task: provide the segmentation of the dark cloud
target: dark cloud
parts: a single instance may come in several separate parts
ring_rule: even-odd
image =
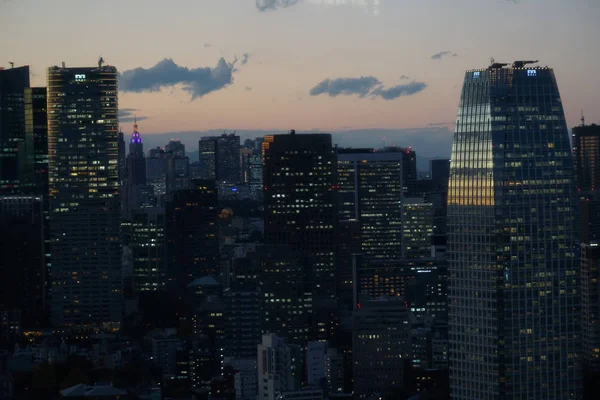
[[[252,91],[253,89],[252,87],[248,86],[247,86],[243,89],[246,91]]]
[[[402,84],[387,88],[376,77],[370,76],[364,76],[359,78],[347,78],[325,79],[310,90],[310,96],[316,96],[323,94],[327,94],[331,97],[335,97],[339,95],[357,95],[361,98],[367,96],[380,97],[385,100],[392,100],[402,96],[407,96],[415,94],[423,90],[427,87],[427,83],[413,81],[406,84]]]
[[[292,6],[301,2],[301,0],[256,0],[256,6],[259,11],[266,11],[275,10],[279,8],[284,8]]]
[[[404,96],[409,96],[415,94],[424,90],[427,86],[427,83],[413,81],[407,84],[397,85],[387,89],[384,87],[379,87],[372,92],[372,95],[379,96],[385,100],[392,100]]]
[[[447,50],[448,51],[442,51],[435,54],[431,56],[431,59],[434,60],[440,60],[445,57],[457,57],[459,56],[455,53]]]
[[[251,56],[251,54],[247,53],[242,54],[241,65],[243,65],[247,64],[248,61]]]
[[[335,97],[339,95],[353,95],[358,94],[361,98],[367,95],[376,87],[382,83],[376,78],[372,76],[364,76],[359,78],[347,78],[325,79],[310,90],[310,96],[316,96],[322,94],[327,94],[332,97]]]
[[[124,71],[120,76],[120,80],[119,84],[121,89],[126,92],[144,92],[161,91],[163,88],[172,87],[181,83],[183,90],[192,95],[192,100],[202,97],[209,93],[223,89],[233,83],[233,76],[236,71],[235,65],[237,59],[230,63],[223,58],[219,59],[215,67],[201,67],[192,69],[178,65],[171,59],[165,58],[154,66],[147,69],[140,67],[130,70]]]
[[[406,75],[402,75],[400,78],[400,80],[409,80],[410,78],[410,77]]]
[[[135,115],[135,111],[138,111],[138,109],[130,108],[121,108],[123,109],[119,109],[118,117],[120,123],[129,122],[133,122],[135,118],[138,121],[140,121],[148,119],[148,117],[138,116],[137,118]]]

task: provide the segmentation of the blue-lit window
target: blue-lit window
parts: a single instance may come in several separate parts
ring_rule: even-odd
[[[535,70],[527,70],[527,76],[532,77],[538,76],[537,75],[537,71]]]
[[[480,73],[481,72],[477,71],[473,73],[473,78],[476,79],[480,77]]]

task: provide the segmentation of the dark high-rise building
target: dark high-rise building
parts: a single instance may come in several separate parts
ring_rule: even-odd
[[[146,208],[134,211],[131,216],[130,239],[129,246],[131,250],[132,265],[133,271],[133,290],[136,292],[155,291],[163,290],[166,284],[165,257],[164,224],[165,220],[164,211],[160,208]]]
[[[572,128],[572,140],[575,170],[577,178],[577,186],[579,190],[586,191],[600,189],[600,125],[593,124],[591,125],[583,125]]]
[[[396,260],[402,257],[401,237],[402,233],[402,164],[405,153],[397,152],[375,152],[369,149],[340,149],[337,156],[338,182],[338,211],[340,220],[355,220],[360,223],[361,235],[361,251],[364,263],[376,260]]]
[[[28,186],[32,182],[26,182],[27,164],[27,155],[28,149],[25,142],[25,89],[30,87],[29,66],[7,69],[0,69],[0,193],[7,193],[18,192],[22,186]]]
[[[266,246],[258,249],[253,256],[260,261],[262,268],[259,274],[261,285],[263,320],[262,327],[263,333],[273,333],[283,337],[289,343],[302,345],[310,338],[314,296],[310,272],[301,256],[286,246]]]
[[[199,142],[199,155],[203,179],[215,179],[222,182],[235,183],[240,182],[240,137],[233,133],[219,136],[203,137]]]
[[[433,183],[436,188],[447,187],[449,178],[450,170],[450,160],[446,159],[437,159],[435,160],[430,160],[430,171],[431,179]]]
[[[387,147],[376,152],[384,152],[388,153],[393,152],[402,154],[402,179],[404,194],[409,196],[414,195],[417,184],[417,161],[416,152],[410,147],[406,148],[398,147]]]
[[[31,193],[40,196],[44,196],[44,200],[47,201],[48,195],[48,138],[47,115],[46,109],[47,105],[47,96],[45,87],[25,88],[25,118],[26,146],[30,149],[32,145],[33,151],[28,151],[26,163],[29,169],[28,174],[33,173],[33,177],[28,177],[28,181],[32,181],[32,187]]]
[[[233,133],[231,134],[224,134],[217,138],[216,179],[219,181],[223,181],[231,183],[240,183],[240,137]]]
[[[180,190],[172,193],[171,197],[166,206],[166,227],[165,231],[167,247],[167,273],[177,289],[185,290],[190,282],[197,278],[209,275],[219,276],[218,263],[219,248],[217,233],[217,192],[214,181],[196,180],[193,184],[193,189]]]
[[[287,245],[308,258],[313,270],[316,291],[318,298],[335,299],[336,280],[335,276],[336,258],[335,253],[336,247],[337,204],[334,188],[335,184],[336,158],[332,148],[331,134],[296,134],[293,130],[290,134],[266,136],[263,143],[264,159],[263,181],[264,187],[265,221],[265,243],[273,245]]]
[[[0,196],[0,311],[16,311],[20,316],[23,328],[37,328],[42,324],[45,311],[45,275],[46,270],[45,249],[45,217],[43,211],[43,198],[34,196]]]
[[[177,156],[184,157],[186,156],[185,149],[185,145],[181,143],[181,141],[173,139],[169,141],[165,147],[165,151],[168,153],[172,153],[173,156]]]
[[[166,159],[166,193],[171,193],[175,191],[187,189],[190,185],[189,172],[189,158],[187,157],[176,155],[168,155]]]
[[[127,156],[124,136],[123,132],[119,130],[118,137],[118,149],[119,171],[119,179],[121,184],[123,184],[127,176],[127,172],[126,157]]]
[[[255,287],[234,286],[225,290],[223,294],[223,300],[225,309],[224,316],[225,345],[224,352],[225,357],[243,358],[250,359],[255,358],[257,345],[261,340],[261,335],[262,307],[263,299],[259,290]]]
[[[217,137],[202,137],[199,143],[199,159],[201,171],[201,175],[202,179],[216,179],[216,171]]]
[[[49,67],[48,72],[48,132],[52,262],[52,302],[51,313],[52,321],[56,326],[118,328],[121,320],[122,300],[122,283],[120,233],[120,213],[118,157],[117,90],[118,74],[116,68],[100,64],[96,67],[87,68]]]
[[[412,352],[411,345],[411,328],[409,318],[409,311],[401,298],[382,298],[363,302],[353,314],[353,338],[352,353],[354,365],[354,399],[365,399],[382,398],[387,399],[402,398],[402,391],[404,387],[404,376],[410,365]]]
[[[487,68],[466,72],[458,113],[453,145],[448,200],[448,254],[450,278],[449,340],[451,397],[455,399],[577,399],[582,395],[578,357],[580,340],[579,289],[574,207],[575,193],[570,145],[561,99],[553,69],[525,66],[530,62],[515,62],[512,67],[496,63]]]
[[[600,373],[600,287],[598,283],[600,280],[600,246],[596,243],[581,243],[581,288],[582,310],[582,356],[583,364],[587,373]]]
[[[431,244],[434,226],[434,213],[433,204],[425,201],[423,198],[414,198],[410,197],[403,200],[402,209],[403,214],[402,219],[402,248],[403,258],[408,259],[430,258],[431,254]]]

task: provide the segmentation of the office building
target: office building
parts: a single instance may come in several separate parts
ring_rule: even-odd
[[[256,346],[261,340],[262,303],[263,299],[260,292],[256,287],[244,287],[241,284],[227,289],[223,292],[223,300],[225,308],[224,317],[225,341],[224,356],[245,359],[249,359],[255,357]]]
[[[165,146],[165,152],[167,153],[171,153],[173,156],[186,157],[185,146],[180,140],[177,140],[171,139]]]
[[[29,65],[7,69],[0,69],[0,194],[19,193],[20,187],[32,184],[26,180],[24,165],[26,166],[27,157],[26,153],[28,149],[25,142],[25,89],[30,87]]]
[[[311,273],[314,279],[317,298],[332,300],[336,299],[335,255],[336,247],[337,203],[334,190],[336,170],[336,158],[332,148],[331,134],[297,134],[292,130],[290,134],[266,136],[263,143],[264,166],[263,173],[265,215],[265,243],[272,245],[286,245],[307,257],[312,269]]]
[[[286,343],[304,345],[311,335],[311,327],[313,311],[314,283],[309,273],[305,260],[298,254],[285,246],[263,246],[250,256],[260,263],[259,277],[261,284],[260,288],[263,301],[262,308],[263,315],[262,320],[262,333],[273,333],[283,338]]]
[[[162,148],[158,147],[148,151],[148,157],[146,157],[146,181],[147,185],[152,186],[158,205],[162,205],[163,203],[164,197],[167,192],[166,174],[167,172],[167,158],[168,154]]]
[[[164,228],[165,218],[164,211],[160,208],[145,208],[133,211],[131,216],[130,227],[131,236],[129,247],[131,250],[133,277],[133,290],[137,293],[151,291],[157,291],[164,290],[167,280],[165,265],[165,251]]]
[[[581,244],[581,290],[582,312],[582,360],[586,373],[600,373],[600,288],[598,284],[600,280],[600,246],[595,242],[590,244],[584,243]]]
[[[300,388],[300,384],[302,372],[301,349],[297,346],[289,345],[284,342],[283,338],[273,334],[263,335],[261,343],[257,345],[257,354],[258,400],[276,400],[278,396],[284,392],[296,390]]]
[[[202,137],[199,143],[199,160],[201,172],[201,179],[216,179],[216,168],[217,146],[217,137],[211,137]]]
[[[166,176],[165,180],[166,184],[166,193],[171,193],[180,190],[188,189],[190,185],[189,170],[189,158],[184,156],[175,155],[171,153],[167,153],[166,164]]]
[[[396,260],[402,257],[401,239],[402,235],[402,212],[403,174],[402,165],[405,153],[401,152],[389,152],[381,151],[375,152],[371,149],[339,149],[337,156],[338,182],[338,211],[340,220],[351,220],[358,221],[360,225],[361,245],[361,252],[364,263],[376,260]]]
[[[47,93],[45,87],[25,88],[24,103],[25,111],[25,136],[26,146],[29,150],[33,144],[33,152],[28,151],[26,162],[29,174],[33,173],[33,178],[29,177],[28,180],[32,182],[33,189],[29,193],[43,197],[46,204],[48,200],[48,147],[47,104]],[[47,211],[47,203],[43,209]],[[33,164],[33,171],[30,169]]]
[[[102,65],[101,59],[97,67],[83,68],[53,66],[48,69],[47,106],[48,118],[49,175],[52,263],[52,303],[51,312],[52,322],[57,326],[69,326],[75,328],[102,327],[116,330],[121,322],[122,302],[122,283],[120,233],[120,202],[119,197],[117,71],[115,67]]]
[[[200,161],[203,179],[215,179],[221,182],[226,182],[235,184],[239,183],[241,178],[240,157],[240,137],[234,133],[230,134],[223,134],[220,136],[203,137],[199,142]]]
[[[600,189],[600,125],[593,124],[591,125],[585,125],[582,117],[582,126],[573,127],[572,132],[572,141],[575,171],[577,179],[577,188],[582,191],[587,191]]]
[[[578,356],[580,347],[580,303],[574,207],[575,191],[571,153],[567,127],[554,71],[546,67],[528,67],[529,62],[516,61],[511,67],[497,62],[487,68],[467,71],[462,90],[452,151],[448,199],[448,253],[450,280],[449,339],[451,398],[456,399],[576,399],[581,397],[581,382]]]
[[[405,198],[402,205],[402,251],[404,259],[412,259],[429,258],[431,254],[431,246],[433,231],[434,211],[433,204],[425,201],[423,198]]]
[[[126,160],[126,175],[124,189],[122,193],[123,199],[123,214],[126,219],[131,218],[131,214],[135,209],[139,209],[144,202],[139,198],[141,197],[140,188],[146,185],[146,162],[143,150],[143,143],[141,135],[138,130],[137,122],[135,120],[129,144],[129,151]]]
[[[187,189],[174,192],[166,205],[165,235],[166,243],[167,270],[170,279],[180,293],[185,292],[186,286],[195,279],[209,275],[219,276],[218,261],[219,247],[217,233],[217,192],[213,181],[195,180],[193,189]]]
[[[450,171],[450,159],[435,159],[430,161],[430,178],[436,188],[447,188],[448,184],[449,177]]]
[[[400,398],[405,383],[404,376],[410,365],[412,355],[411,350],[411,329],[409,319],[409,312],[401,298],[387,298],[383,297],[376,300],[370,300],[363,303],[353,314],[353,344],[352,349],[354,368],[354,399],[389,398]]]
[[[43,198],[34,196],[0,196],[0,310],[17,312],[20,316],[19,323],[25,328],[35,328],[44,323],[45,313],[45,280],[46,276],[45,241],[45,219],[43,211]]]
[[[263,200],[263,169],[262,156],[258,150],[255,150],[255,154],[252,155],[249,161],[249,167],[248,165],[249,173],[249,180],[248,184],[251,198],[255,200]]]
[[[393,146],[394,147],[386,147],[376,151],[379,152],[390,153],[392,152],[401,154],[402,158],[402,176],[403,192],[405,196],[413,196],[417,187],[417,158],[416,153],[411,147],[405,148]]]

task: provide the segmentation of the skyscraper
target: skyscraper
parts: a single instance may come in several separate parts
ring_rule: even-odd
[[[437,159],[433,160],[430,160],[430,171],[431,179],[436,188],[443,187],[447,187],[448,183],[449,176],[450,170],[450,160],[446,159]]]
[[[25,140],[29,148],[26,155],[27,159],[26,162],[29,174],[33,173],[33,177],[27,177],[32,183],[33,188],[31,193],[38,196],[44,196],[44,201],[47,201],[48,193],[48,138],[47,115],[46,109],[47,105],[47,96],[45,87],[25,88],[24,104],[25,120]]]
[[[550,68],[526,67],[530,62],[515,62],[512,66],[496,63],[485,69],[466,71],[454,137],[448,200],[448,247],[450,282],[449,309],[451,398],[456,399],[559,399],[580,398],[581,385],[578,367],[578,346],[580,341],[579,300],[579,278],[574,223],[574,205],[573,164],[563,109],[554,71]]]
[[[585,191],[600,189],[600,125],[593,124],[589,125],[582,124],[581,126],[573,127],[572,131],[573,143],[573,150],[575,170],[577,178],[577,189]]]
[[[404,375],[410,364],[412,351],[411,346],[411,329],[408,310],[401,298],[381,298],[364,302],[353,314],[353,343],[352,348],[354,367],[354,399],[363,399],[382,398],[387,399],[400,398],[404,384]]]
[[[336,281],[335,277],[336,253],[337,202],[334,193],[336,160],[332,147],[331,134],[297,134],[293,131],[289,134],[266,136],[263,143],[264,159],[263,181],[264,187],[265,221],[265,243],[272,245],[287,245],[309,259],[315,281],[317,297],[324,299],[336,299]]]
[[[337,157],[338,181],[338,209],[340,220],[354,220],[359,222],[361,233],[361,246],[363,261],[368,262],[376,260],[396,260],[402,257],[401,237],[402,233],[402,195],[403,191],[402,176],[402,164],[405,154],[401,152],[387,152],[381,151],[375,152],[371,149],[339,149]]]
[[[165,219],[164,211],[160,208],[143,208],[145,209],[133,211],[131,217],[131,240],[130,244],[133,270],[133,290],[138,293],[148,291],[155,291],[164,290],[166,284],[165,257],[164,225]]]
[[[118,156],[117,91],[118,73],[115,67],[100,64],[89,68],[52,67],[48,68],[48,131],[52,261],[52,300],[51,315],[52,321],[56,326],[118,328],[121,320],[122,297],[121,247],[119,242],[120,214]]]
[[[0,193],[10,193],[15,191],[25,184],[23,174],[24,155],[26,150],[25,145],[25,89],[30,87],[29,66],[6,69],[0,69]]]
[[[43,213],[43,197],[32,196],[13,195],[0,197],[0,311],[14,311],[18,313],[25,328],[35,328],[45,321],[41,318],[45,315],[45,281],[46,275],[45,252],[45,217]]]
[[[239,183],[241,178],[240,161],[240,137],[234,133],[228,134],[225,133],[220,136],[202,137],[199,143],[199,155],[203,179],[215,179],[220,182]]]
[[[146,163],[143,150],[143,143],[141,135],[138,130],[137,121],[134,121],[133,130],[129,143],[129,152],[126,158],[126,173],[123,209],[124,214],[129,218],[133,209],[139,208],[141,203],[140,198],[139,188],[146,184]]]
[[[434,215],[433,204],[427,202],[422,198],[404,198],[402,206],[403,217],[402,226],[402,246],[403,258],[410,259],[429,258],[431,254],[431,238],[433,234],[433,225]]]
[[[167,272],[178,290],[185,290],[188,284],[195,279],[209,275],[218,276],[218,258],[219,250],[217,232],[217,192],[213,181],[195,180],[193,189],[187,189],[174,192],[166,206],[166,224],[165,235],[167,246]]]

